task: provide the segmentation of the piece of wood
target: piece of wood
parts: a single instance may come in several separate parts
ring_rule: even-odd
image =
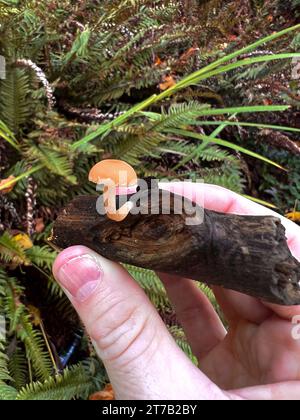
[[[75,245],[84,245],[111,260],[201,281],[210,285],[217,285],[247,294],[266,301],[283,305],[300,305],[300,264],[292,255],[288,247],[285,235],[285,230],[279,218],[268,216],[245,216],[225,214],[204,210],[204,223],[197,225],[187,225],[186,221],[190,214],[164,214],[165,193],[160,191],[159,198],[154,204],[149,201],[144,207],[148,214],[128,215],[123,222],[118,223],[98,214],[96,210],[97,201],[102,199],[95,196],[81,196],[72,201],[56,220],[50,242],[60,249]],[[183,198],[171,193],[171,210]],[[149,214],[150,204],[154,211],[159,214]]]

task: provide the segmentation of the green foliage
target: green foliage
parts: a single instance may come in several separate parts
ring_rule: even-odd
[[[72,184],[76,184],[76,177],[72,175],[73,171],[68,156],[63,156],[61,152],[51,149],[42,145],[33,144],[29,148],[26,153],[28,157],[28,162],[32,159],[42,164],[52,173],[59,176],[63,177]]]
[[[6,78],[0,81],[0,180],[15,176],[0,187],[0,316],[6,320],[6,338],[0,337],[0,399],[36,400],[41,399],[85,399],[103,386],[108,379],[101,361],[97,360],[88,338],[84,333],[67,366],[60,366],[61,356],[68,352],[82,327],[70,304],[53,278],[51,271],[56,254],[47,244],[53,222],[60,208],[77,195],[95,193],[87,178],[90,167],[102,158],[119,158],[135,165],[140,176],[154,175],[158,178],[203,180],[242,193],[248,188],[248,158],[256,158],[263,177],[260,191],[278,205],[291,207],[295,197],[299,197],[299,169],[298,160],[246,141],[246,129],[251,131],[253,138],[263,128],[299,135],[299,130],[288,126],[290,106],[299,107],[296,93],[298,88],[290,79],[290,62],[299,52],[299,27],[282,30],[283,10],[297,8],[298,0],[293,0],[275,7],[277,2],[243,2],[241,10],[247,9],[247,20],[237,16],[237,1],[191,1],[188,8],[182,0],[129,0],[75,1],[0,0],[0,53],[7,61]],[[177,343],[192,360],[197,363],[160,280],[153,272],[133,267],[126,267],[155,305]],[[285,91],[263,89],[258,86],[270,86],[278,73],[286,75]],[[275,162],[293,168],[283,186],[277,186],[278,167]],[[218,306],[209,288],[199,286],[207,295],[218,312]],[[271,11],[277,14],[272,25],[265,19]],[[260,35],[253,44],[253,33]]]
[[[17,393],[16,389],[11,386],[7,385],[1,385],[0,383],[0,400],[15,400],[17,395]]]
[[[52,369],[51,361],[50,360],[49,355],[45,350],[45,344],[42,336],[39,331],[34,330],[30,316],[31,315],[23,314],[20,317],[18,324],[17,336],[25,345],[27,358],[32,365],[37,379],[45,380],[50,377]]]
[[[0,385],[4,383],[4,381],[10,380],[11,379],[9,374],[8,365],[8,358],[4,352],[5,348],[4,343],[3,345],[3,341],[1,338],[0,347]]]
[[[15,261],[23,263],[27,263],[27,256],[26,258],[25,250],[20,243],[17,242],[16,239],[11,236],[8,232],[4,232],[2,236],[0,238],[0,256],[3,261],[8,263],[11,262]]]
[[[268,170],[264,165],[259,170],[262,181],[259,187],[261,194],[264,194],[265,198],[274,203],[283,214],[293,210],[300,196],[300,162],[298,156],[290,156],[288,152],[274,149],[264,146],[262,147],[269,156],[282,160],[283,164],[288,165],[289,169],[290,169],[288,173],[282,174],[279,176],[276,172]]]
[[[65,370],[63,374],[51,377],[43,382],[34,382],[21,389],[16,398],[18,400],[70,400],[76,398],[87,398],[87,397],[92,386],[92,381],[90,376],[86,372],[83,367],[80,365]]]
[[[16,390],[20,390],[25,387],[28,381],[28,364],[24,350],[20,347],[16,347],[13,353],[9,359],[9,371],[11,375],[13,385]]]
[[[141,286],[145,291],[151,301],[158,309],[162,310],[166,310],[170,308],[170,303],[166,294],[166,292],[159,278],[154,272],[140,268],[131,266],[125,266],[125,267],[131,275]]]
[[[30,80],[28,75],[24,69],[12,68],[7,71],[7,76],[5,80],[0,81],[0,89],[1,93],[0,100],[0,114],[3,121],[16,136],[23,125],[26,123],[31,113],[30,97],[31,91]]]
[[[44,246],[34,246],[26,251],[27,256],[31,262],[32,263],[42,268],[46,269],[51,270],[53,264],[56,256],[57,254],[50,248],[46,245]]]

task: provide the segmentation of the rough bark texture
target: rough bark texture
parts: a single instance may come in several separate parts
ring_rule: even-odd
[[[186,221],[190,214],[163,214],[165,193],[161,191],[156,203],[152,203],[152,214],[130,214],[123,222],[119,223],[110,220],[105,216],[100,216],[95,209],[98,197],[90,196],[78,197],[62,212],[55,223],[51,242],[60,249],[79,244],[87,246],[109,259],[116,261],[162,272],[178,275],[241,292],[270,302],[285,305],[293,305],[300,304],[300,264],[292,255],[287,245],[284,228],[279,219],[272,217],[228,215],[204,210],[204,223],[196,225],[187,225]],[[182,201],[181,197],[171,194],[171,208]],[[158,214],[153,214],[154,207]],[[146,207],[150,206],[150,199]]]

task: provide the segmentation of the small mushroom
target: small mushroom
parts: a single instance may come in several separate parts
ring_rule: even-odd
[[[107,159],[109,160],[104,160],[96,164],[91,170],[89,174],[89,181],[98,184],[104,184],[104,202],[106,213],[108,218],[117,222],[120,222],[126,218],[132,207],[132,203],[127,202],[117,210],[115,197],[121,195],[128,195],[136,192],[138,183],[138,178],[134,169],[126,162],[119,160]],[[114,197],[110,197],[113,191]]]

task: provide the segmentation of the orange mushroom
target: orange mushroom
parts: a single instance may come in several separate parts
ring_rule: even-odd
[[[132,203],[127,202],[117,210],[116,207],[116,195],[127,195],[135,192],[138,184],[138,178],[136,172],[130,165],[123,161],[119,160],[107,159],[109,160],[104,160],[96,164],[91,170],[89,174],[89,180],[94,183],[99,184],[104,184],[104,201],[107,217],[115,221],[119,222],[125,219],[132,207]]]

